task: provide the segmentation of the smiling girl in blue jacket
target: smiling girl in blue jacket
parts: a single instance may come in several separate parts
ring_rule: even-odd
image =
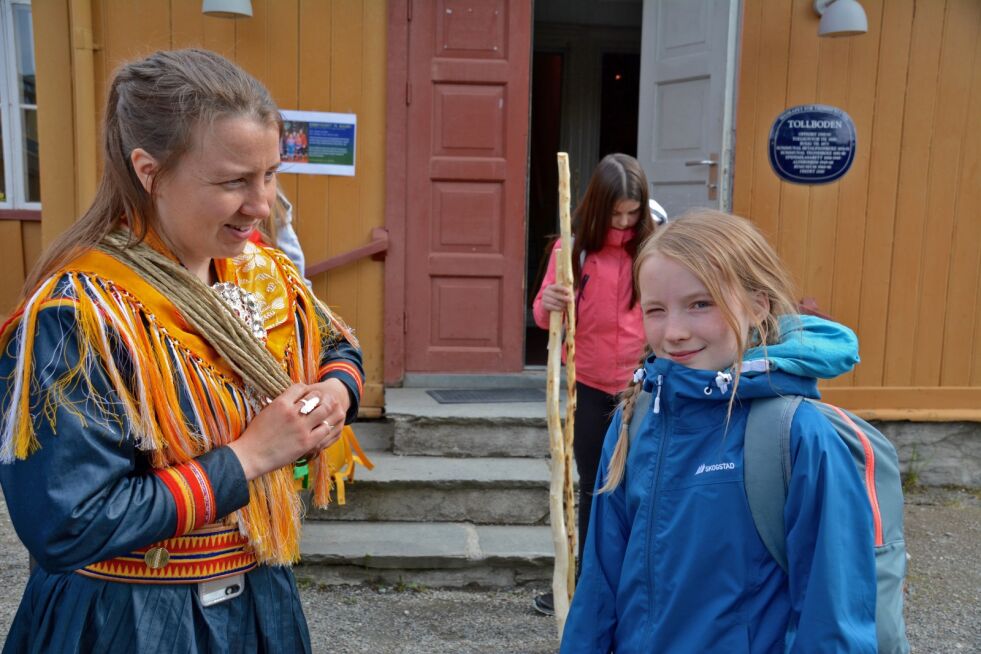
[[[746,220],[721,213],[701,210],[678,219],[651,236],[637,256],[635,268],[646,338],[655,355],[645,360],[612,423],[603,450],[582,572],[565,626],[561,653],[671,653],[876,652],[875,609],[876,590],[872,513],[852,457],[830,423],[811,405],[801,404],[790,429],[792,470],[785,511],[789,575],[772,558],[756,531],[743,485],[743,447],[747,414],[753,399],[788,394],[818,398],[817,379],[845,374],[859,361],[854,333],[839,324],[796,313],[793,288],[786,270],[763,236]],[[647,415],[632,416],[635,398],[642,387],[654,396]],[[631,419],[642,421],[632,441],[626,428]]]

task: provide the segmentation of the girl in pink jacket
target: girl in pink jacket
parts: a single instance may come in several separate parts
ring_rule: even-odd
[[[544,279],[533,305],[535,323],[544,330],[549,328],[549,311],[562,311],[575,296],[577,317],[576,346],[577,405],[574,428],[574,452],[579,478],[578,536],[580,561],[587,533],[593,490],[603,442],[617,403],[617,394],[625,388],[644,350],[645,340],[641,314],[632,280],[633,259],[642,241],[653,232],[654,224],[650,213],[647,178],[637,160],[625,154],[610,154],[603,158],[595,169],[585,194],[573,217],[574,242],[572,254],[574,289],[556,283],[555,252],[560,246],[558,239],[553,247]],[[535,608],[543,613],[552,614],[552,595],[548,593],[535,598]]]

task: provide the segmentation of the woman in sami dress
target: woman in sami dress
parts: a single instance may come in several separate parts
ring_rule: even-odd
[[[298,559],[302,506],[294,485],[293,462],[308,458],[315,504],[329,500],[330,472],[317,454],[338,439],[344,424],[355,417],[363,384],[360,350],[346,326],[310,293],[291,262],[279,251],[251,243],[249,236],[274,203],[282,119],[266,88],[234,64],[208,51],[160,52],[120,67],[111,83],[103,134],[104,168],[97,197],[85,215],[45,252],[27,281],[22,302],[0,333],[0,480],[16,531],[36,561],[3,652],[310,652],[309,635],[290,565]]]

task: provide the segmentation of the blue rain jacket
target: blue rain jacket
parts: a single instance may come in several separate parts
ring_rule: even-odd
[[[875,611],[876,586],[871,508],[852,458],[830,424],[811,405],[800,405],[791,429],[792,474],[785,511],[790,575],[785,574],[768,552],[755,529],[743,484],[743,444],[749,407],[752,399],[789,393],[818,398],[815,376],[830,377],[849,371],[858,360],[855,334],[841,325],[806,316],[785,318],[781,344],[747,352],[727,428],[727,413],[733,390],[733,372],[700,371],[651,357],[645,364],[645,388],[655,396],[646,415],[629,449],[624,480],[612,493],[595,494],[581,575],[564,630],[561,653],[743,653],[876,652]],[[619,410],[606,437],[596,488],[603,486],[622,420]]]

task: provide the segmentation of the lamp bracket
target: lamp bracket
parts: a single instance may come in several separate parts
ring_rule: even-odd
[[[814,9],[819,15],[823,15],[827,8],[836,0],[814,0]]]

